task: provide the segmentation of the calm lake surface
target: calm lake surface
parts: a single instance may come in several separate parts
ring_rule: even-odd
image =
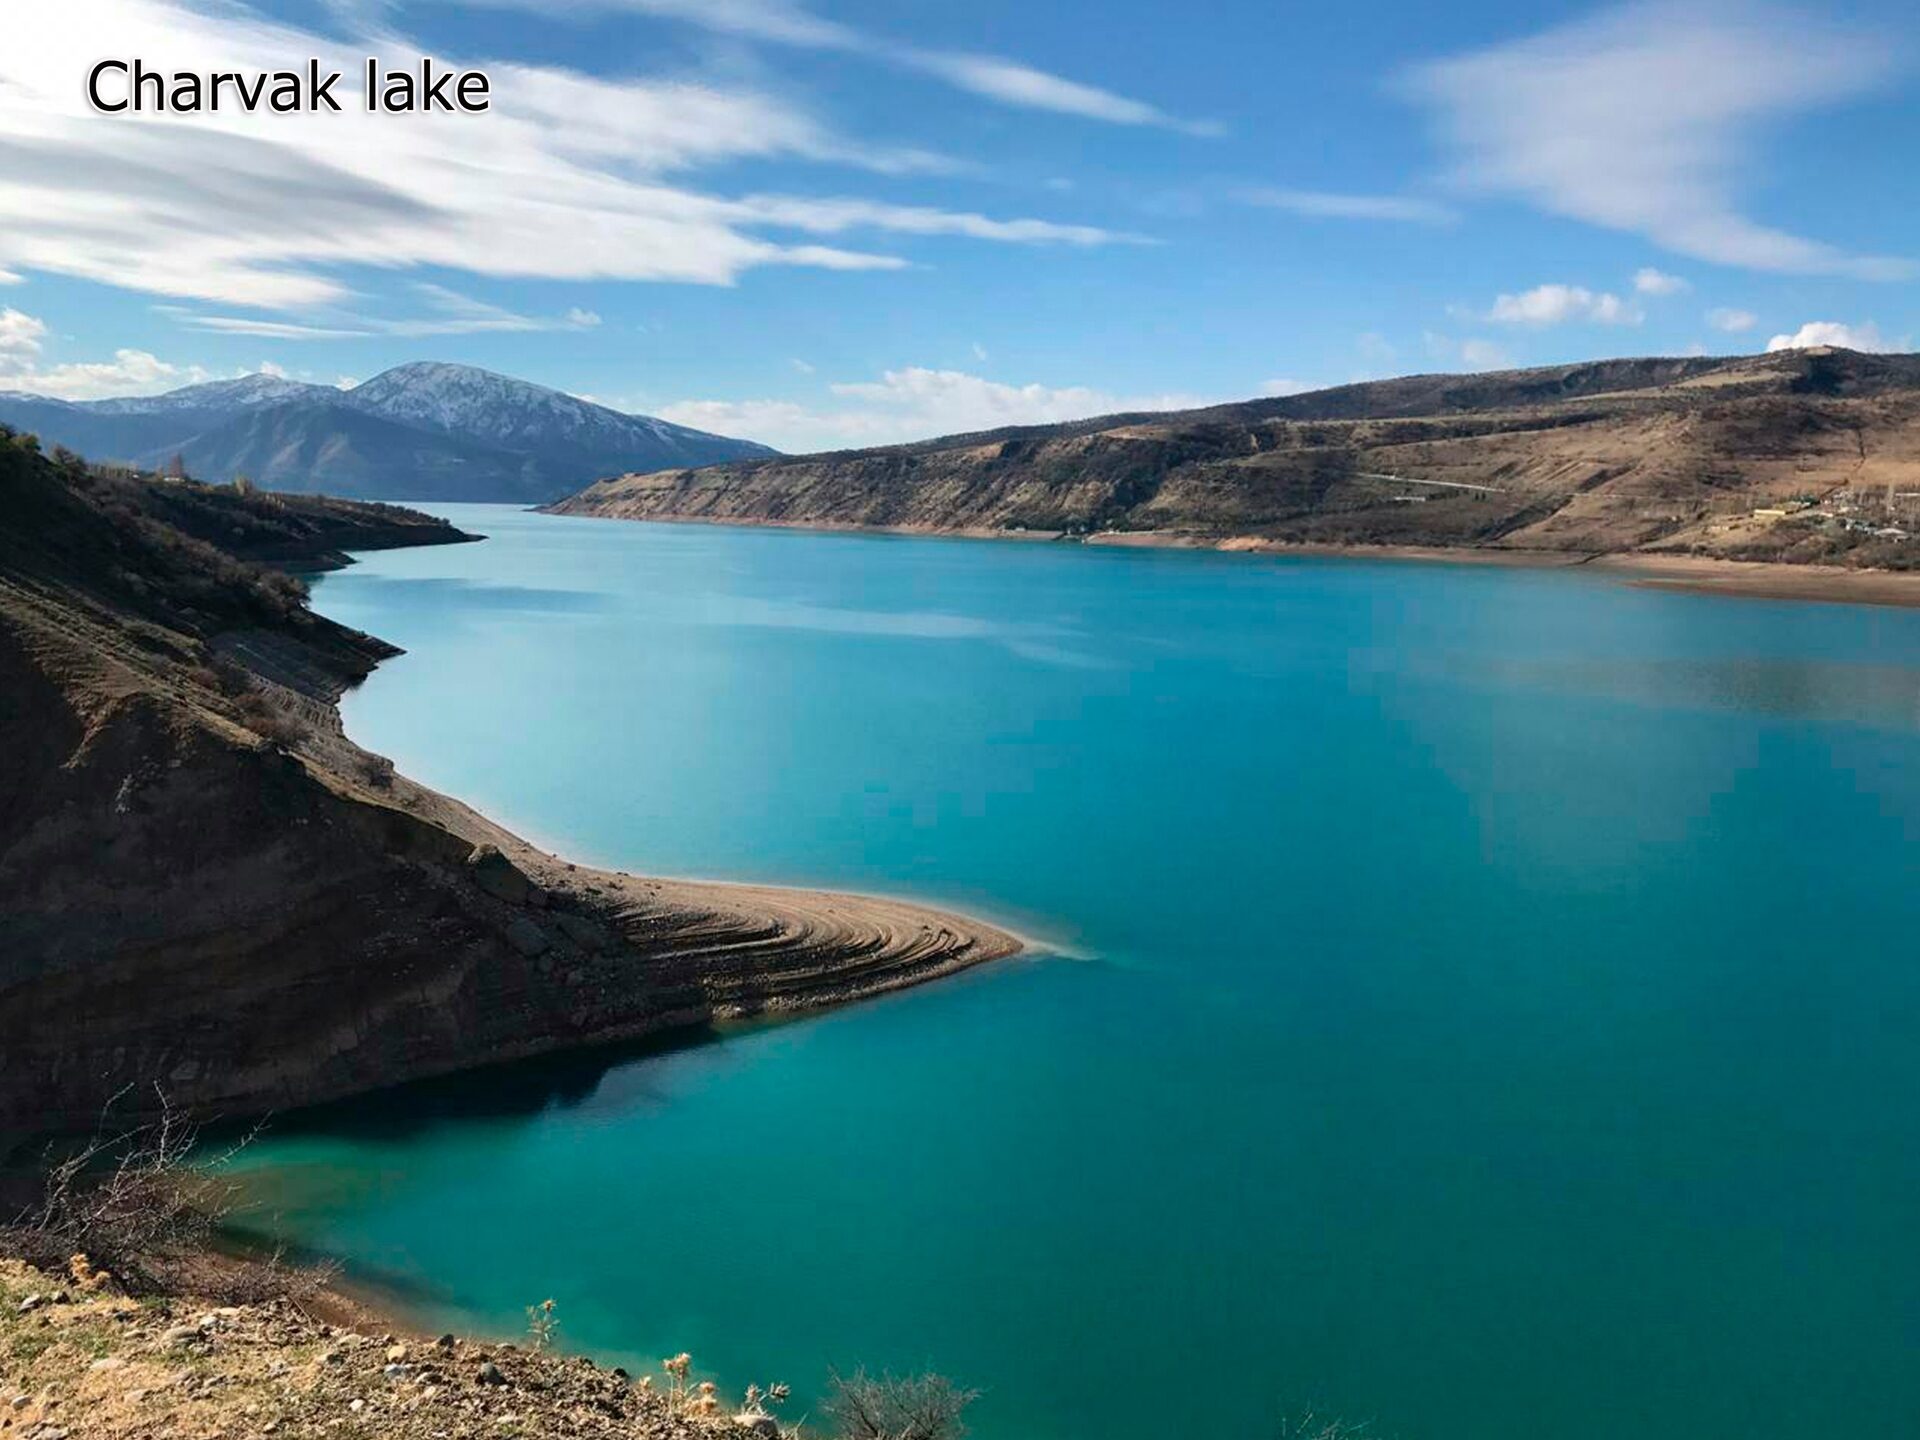
[[[570,857],[641,871],[899,892],[973,908],[1045,939],[1039,954],[873,1004],[668,1051],[514,1070],[367,1100],[283,1125],[247,1157],[249,1183],[280,1233],[344,1255],[403,1292],[426,1321],[517,1335],[527,1305],[552,1296],[569,1345],[647,1366],[682,1348],[725,1387],[788,1380],[799,1412],[832,1367],[936,1368],[986,1392],[973,1414],[982,1440],[1271,1436],[1281,1413],[1311,1404],[1407,1440],[1876,1440],[1920,1434],[1920,612],[1700,598],[1555,572],[643,525],[440,506],[486,544],[379,553],[317,585],[318,608],[408,648],[345,704],[355,739]]]

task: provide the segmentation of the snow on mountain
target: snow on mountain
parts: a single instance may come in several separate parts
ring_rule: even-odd
[[[328,386],[316,385],[257,372],[234,379],[202,383],[151,396],[126,397],[80,402],[78,407],[99,414],[152,414],[173,411],[228,411],[303,400],[337,399],[339,392]]]
[[[560,444],[587,452],[613,455],[627,450],[660,451],[687,457],[669,463],[701,464],[773,452],[752,443],[725,439],[649,417],[628,415],[559,391],[470,366],[438,362],[413,362],[385,371],[346,393],[349,404],[385,417],[487,440],[516,449]]]
[[[196,478],[225,481],[241,473],[274,487],[363,497],[536,502],[555,499],[610,475],[712,464],[774,454],[767,447],[612,410],[542,386],[465,365],[423,362],[397,366],[348,391],[260,374],[185,387],[165,394],[77,403],[0,392],[0,419],[90,457],[158,468],[180,454]]]

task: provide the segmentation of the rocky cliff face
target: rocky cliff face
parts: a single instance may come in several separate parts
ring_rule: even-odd
[[[1901,493],[1920,490],[1920,358],[1812,351],[1744,358],[1627,360],[1476,376],[1421,376],[1175,414],[1139,415],[955,437],[911,445],[614,477],[550,508],[563,513],[639,518],[902,528],[947,531],[1149,534],[1207,540],[1243,537],[1295,542],[1547,549],[1593,554],[1646,548],[1876,565],[1920,563],[1913,542],[1873,532],[1907,525]],[[1745,525],[1754,509],[1809,499],[1828,502],[1826,510],[1781,524]]]
[[[246,537],[249,514],[275,502],[205,489],[154,494],[53,463],[0,432],[0,947],[0,1151],[39,1130],[86,1128],[116,1094],[118,1115],[169,1098],[203,1114],[285,1108],[426,1074],[731,1015],[820,1004],[924,978],[1017,948],[1000,932],[912,906],[820,895],[661,883],[580,870],[538,852],[455,802],[416,786],[342,736],[333,701],[392,648],[311,614],[295,581],[248,565],[159,516],[184,504],[203,529]],[[428,533],[388,508],[345,507],[308,542],[320,551]]]

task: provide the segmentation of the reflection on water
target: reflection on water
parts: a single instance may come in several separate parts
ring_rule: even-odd
[[[1908,666],[1835,662],[1808,657],[1506,659],[1481,656],[1470,663],[1474,674],[1494,683],[1560,690],[1653,706],[1719,709],[1831,722],[1920,729],[1920,674]]]

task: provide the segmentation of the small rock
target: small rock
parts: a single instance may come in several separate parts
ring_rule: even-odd
[[[358,1413],[364,1409],[366,1402],[360,1398],[355,1398],[349,1402],[348,1409],[354,1413]]]
[[[402,1363],[389,1363],[383,1366],[383,1375],[390,1380],[401,1379],[411,1373],[412,1366]]]
[[[763,1440],[779,1440],[780,1430],[777,1421],[771,1415],[743,1412],[733,1416],[733,1422],[736,1427]]]
[[[497,1386],[507,1383],[504,1374],[495,1363],[488,1361],[481,1365],[477,1373],[477,1382],[484,1385]]]
[[[456,1345],[456,1337],[449,1332],[440,1336],[435,1343],[438,1348],[444,1351],[452,1351]]]
[[[46,1297],[38,1293],[33,1293],[25,1297],[19,1304],[17,1313],[24,1315],[32,1312],[47,1303]]]
[[[121,1357],[109,1356],[93,1360],[88,1367],[90,1371],[101,1372],[116,1370],[124,1367],[125,1362]]]
[[[10,1402],[11,1409],[20,1410],[26,1408],[31,1402],[31,1397],[25,1393],[19,1393],[14,1396]]]
[[[524,916],[515,918],[508,926],[505,933],[510,944],[523,955],[532,958],[542,955],[551,947],[552,941],[540,927]]]
[[[186,1346],[204,1342],[205,1335],[197,1326],[173,1326],[164,1331],[160,1338],[162,1344],[172,1346]]]
[[[405,1360],[408,1352],[405,1344],[399,1343],[393,1343],[388,1346],[384,1356],[388,1362],[399,1362]]]
[[[345,1356],[343,1351],[337,1348],[326,1350],[320,1357],[323,1364],[336,1365],[343,1363]]]

